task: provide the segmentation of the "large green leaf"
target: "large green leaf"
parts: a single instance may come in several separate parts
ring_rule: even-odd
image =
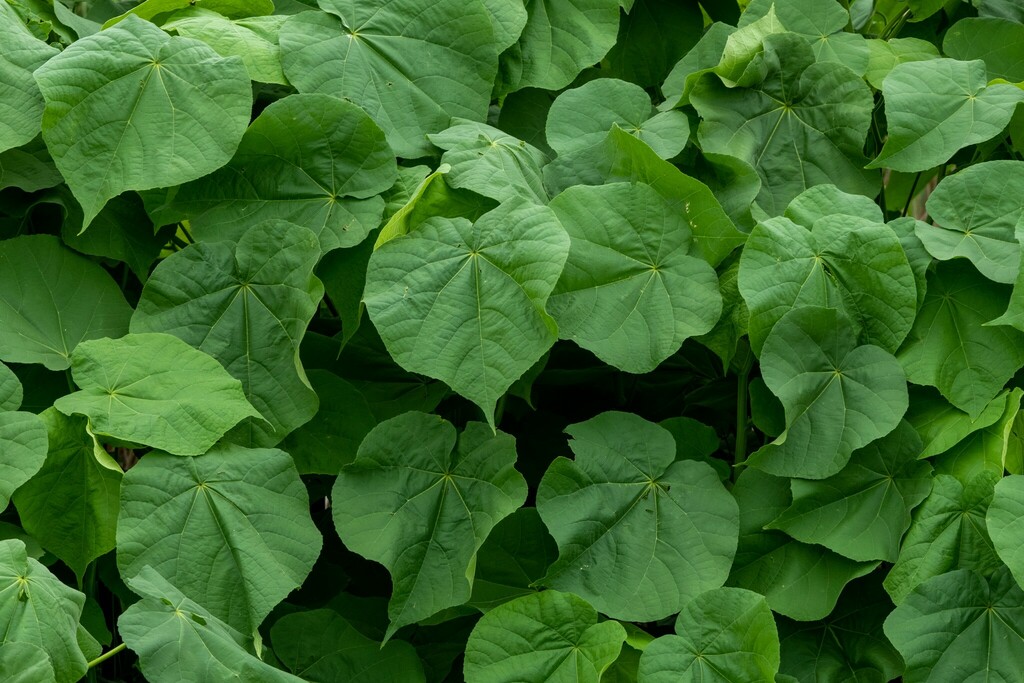
[[[676,166],[660,158],[646,143],[623,130],[615,123],[601,144],[578,149],[557,159],[544,168],[545,181],[553,195],[577,184],[594,185],[621,182],[644,183],[651,186],[666,198],[676,212],[684,215],[692,233],[692,252],[708,261],[712,266],[717,266],[738,246],[744,243],[745,235],[738,231],[711,189],[702,182],[681,172]]]
[[[903,541],[899,558],[885,579],[884,586],[896,604],[902,603],[915,588],[928,579],[955,569],[974,569],[986,575],[1002,564],[994,549],[986,527],[986,513],[992,498],[996,476],[989,472],[982,472],[966,486],[950,475],[938,474],[934,479],[932,492],[922,505],[915,510],[911,526]]]
[[[275,622],[271,630],[271,638],[276,654],[293,673],[312,683],[377,683],[385,681],[408,683],[425,683],[425,677],[422,664],[414,648],[404,641],[392,640],[382,646],[362,633],[343,617],[334,611],[322,609],[286,615]]]
[[[299,345],[323,295],[323,285],[312,273],[320,253],[313,233],[292,223],[273,221],[253,227],[236,244],[229,242],[197,243],[163,260],[147,282],[131,325],[134,332],[163,332],[172,334],[217,359],[229,374],[241,382],[246,397],[266,420],[250,419],[231,432],[230,438],[244,445],[273,446],[299,426],[309,421],[317,411],[318,401],[297,358]]]
[[[1024,667],[1024,592],[1014,581],[1008,570],[1003,568],[987,579],[972,570],[961,570],[934,577],[917,588],[885,621],[884,632],[905,658],[908,667],[902,679],[907,683],[956,683],[986,681],[1012,681],[1018,679]]]
[[[1024,333],[1008,327],[984,325],[1005,310],[1010,299],[1009,288],[988,281],[962,259],[939,263],[929,274],[926,297],[909,336],[897,355],[910,382],[936,387],[947,400],[976,419],[1006,383],[1024,363]]]
[[[948,56],[958,60],[967,61],[979,59],[985,61],[989,80],[1002,79],[1011,82],[1024,82],[1024,24],[1000,18],[988,17],[968,17],[957,22],[946,31],[943,41],[943,52]]]
[[[558,90],[568,85],[586,68],[600,61],[615,44],[619,23],[619,0],[524,0],[529,17],[517,43],[501,55],[501,75],[498,86],[500,92],[509,92],[529,87]]]
[[[1024,549],[1020,541],[1024,528],[1024,475],[1012,475],[997,481],[991,503],[986,514],[987,528],[996,552],[1011,571],[1018,584],[1024,586]]]
[[[726,580],[735,550],[738,527],[737,506],[710,465],[692,460],[676,460],[676,444],[669,431],[630,413],[608,412],[567,428],[576,459],[556,458],[546,472],[537,492],[537,509],[559,547],[559,556],[540,583],[579,595],[609,616],[634,621],[654,621],[678,612],[694,594],[721,586]]]
[[[532,587],[542,579],[548,568],[557,559],[558,549],[535,508],[525,507],[517,510],[497,524],[477,553],[473,592],[469,604],[486,612],[509,600],[533,593],[536,589]]]
[[[557,97],[550,108],[546,124],[546,141],[559,154],[566,154],[583,148],[601,144],[613,125],[617,125],[626,132],[644,141],[662,158],[669,159],[675,156],[683,149],[689,138],[689,123],[684,112],[674,110],[658,113],[654,112],[650,97],[639,85],[615,79],[601,78],[564,92]]]
[[[447,184],[454,188],[464,188],[499,201],[520,197],[542,204],[547,203],[548,197],[544,188],[541,169],[547,160],[546,155],[535,147],[498,129],[482,123],[456,119],[453,126],[442,132],[428,136],[431,142],[445,151],[440,160],[451,167],[446,177]]]
[[[846,557],[860,561],[881,560],[896,562],[901,538],[911,523],[911,511],[927,497],[931,489],[930,464],[917,459],[922,447],[920,438],[906,421],[888,435],[854,452],[848,464],[838,474],[820,481],[793,479],[791,483],[793,503],[767,527],[781,530],[800,541],[820,544]]]
[[[355,461],[341,470],[332,493],[335,527],[347,548],[386,566],[392,575],[393,590],[389,610],[388,639],[399,628],[431,616],[444,609],[462,604],[470,598],[474,556],[495,524],[521,506],[526,497],[526,482],[515,469],[515,440],[505,433],[494,434],[482,423],[470,423],[458,439],[454,426],[438,417],[412,411],[381,423],[364,438]]]
[[[53,371],[69,368],[71,355],[80,342],[105,337],[118,337],[126,333],[131,310],[114,280],[100,266],[61,246],[60,241],[54,237],[41,235],[20,237],[0,242],[0,359],[10,362],[42,364]]]
[[[125,474],[117,523],[117,563],[122,577],[129,582],[149,564],[177,590],[244,634],[253,633],[274,606],[304,582],[320,552],[322,537],[310,518],[308,494],[289,455],[277,449],[248,449],[225,443],[199,457],[181,458],[158,452],[150,452]]]
[[[882,92],[884,96],[888,135],[879,155],[868,165],[872,168],[882,167],[905,172],[923,171],[945,162],[961,148],[986,141],[1000,133],[1009,122],[1018,103],[1024,100],[1024,90],[1008,84],[987,85],[985,61],[977,60],[966,62],[953,59],[933,59],[925,61],[903,63],[895,66],[883,82]]]
[[[722,310],[717,275],[705,260],[689,255],[692,234],[688,223],[661,194],[645,183],[616,183],[597,186],[575,186],[563,192],[549,204],[571,239],[568,260],[548,303],[549,311],[558,324],[560,337],[572,340],[615,368],[634,373],[650,372],[679,349],[685,339],[711,331]]]
[[[32,75],[35,70],[58,53],[57,49],[38,39],[27,30],[12,7],[6,3],[0,5],[0,33],[5,38],[0,47],[0,152],[26,144],[34,138],[40,131],[44,103],[38,87]]]
[[[318,0],[324,12],[303,12],[289,19],[279,31],[285,76],[301,92],[316,92],[351,99],[379,123],[398,156],[414,158],[428,154],[431,150],[425,135],[447,129],[451,117],[484,120],[497,67],[497,50],[489,12],[479,0],[387,0],[369,4],[352,0]]]
[[[84,595],[66,586],[43,565],[27,556],[25,545],[21,540],[0,540],[0,632],[4,633],[3,643],[22,643],[37,647],[49,657],[58,683],[74,683],[86,674],[86,660],[78,644],[76,635],[85,599]]]
[[[817,622],[795,622],[784,618],[777,620],[781,646],[781,672],[793,676],[795,680],[821,683],[884,683],[895,679],[904,671],[904,663],[899,653],[885,637],[882,630],[883,621],[893,608],[892,603],[879,584],[875,574],[848,584],[831,614]]]
[[[282,69],[278,35],[286,16],[257,16],[232,19],[202,7],[200,3],[193,7],[176,13],[161,26],[166,31],[173,31],[182,36],[199,40],[207,44],[223,57],[238,56],[244,63],[251,79],[260,82],[288,85]]]
[[[488,421],[493,423],[495,402],[554,344],[558,329],[543,307],[555,285],[569,251],[569,239],[551,209],[518,199],[502,204],[473,223],[463,218],[430,218],[408,234],[385,242],[370,258],[364,298],[368,313],[393,358],[405,369],[439,379],[481,407]]]
[[[466,648],[464,672],[466,683],[516,683],[525,680],[553,683],[599,683],[602,674],[618,656],[627,635],[622,625],[613,620],[598,622],[598,613],[593,607],[575,595],[550,590],[519,598],[493,609],[482,617],[471,633]]]
[[[811,230],[785,217],[777,217],[760,222],[751,233],[741,256],[738,285],[750,311],[749,330],[752,348],[760,352],[768,335],[785,313],[799,306],[839,307],[854,324],[860,341],[895,352],[911,330],[916,313],[917,291],[914,275],[897,235],[887,225],[848,214],[833,213],[816,219]]]
[[[0,465],[0,510],[5,509],[13,493],[32,478],[43,465],[47,451],[47,428],[37,415],[25,412],[4,411],[0,413],[0,451],[3,455]]]
[[[1024,161],[991,161],[973,165],[943,179],[927,199],[927,210],[936,225],[920,222],[916,223],[916,234],[934,258],[945,260],[959,257],[968,258],[986,278],[1001,283],[1013,283],[1020,268],[1020,247],[1018,243],[1018,231],[1024,232]]]
[[[266,664],[254,654],[251,640],[219,619],[173,586],[152,568],[148,566],[129,582],[132,589],[143,598],[129,607],[118,619],[118,631],[132,652],[139,656],[139,666],[147,681],[154,683],[181,683],[185,681],[230,681],[240,683],[303,683],[301,679]]]
[[[122,473],[100,462],[110,457],[104,453],[97,457],[96,451],[103,449],[88,431],[86,418],[68,417],[51,408],[43,412],[38,420],[48,435],[49,447],[42,467],[13,497],[22,526],[47,550],[65,562],[79,577],[83,576],[90,562],[114,548],[119,495]]]
[[[198,239],[208,241],[227,239],[237,242],[251,226],[264,220],[281,219],[307,227],[316,234],[322,251],[359,244],[380,221],[384,203],[377,195],[390,187],[397,176],[395,158],[380,127],[355,104],[327,95],[291,95],[268,106],[249,126],[233,158],[223,169],[180,188],[174,198],[173,207],[189,216],[191,228]]]
[[[124,191],[171,186],[201,177],[226,163],[233,154],[249,120],[252,95],[248,73],[239,58],[223,58],[202,42],[191,39],[171,36],[140,18],[131,16],[113,27],[79,40],[37,70],[35,76],[46,103],[43,118],[43,137],[58,167],[84,211],[87,227],[106,202]]]
[[[80,414],[88,417],[92,432],[121,441],[147,445],[181,455],[197,455],[205,452],[233,426],[246,417],[259,415],[246,400],[240,382],[231,377],[216,360],[170,335],[150,333],[128,335],[118,340],[103,339],[80,343],[73,355],[72,374],[80,390],[57,400],[53,405],[65,415]]]
[[[933,459],[936,472],[953,475],[963,482],[968,482],[982,471],[987,470],[1001,477],[1004,469],[1019,472],[1024,445],[1019,428],[1021,400],[1024,395],[1024,390],[1015,388],[998,396],[990,405],[1000,412],[994,422],[973,431],[964,439]]]
[[[753,453],[747,460],[750,464],[774,475],[820,479],[837,474],[847,463],[852,452],[893,431],[899,423],[908,406],[906,381],[899,364],[891,354],[874,345],[858,345],[850,321],[837,309],[808,306],[793,309],[779,320],[765,341],[760,358],[763,378],[769,388],[782,402],[786,416],[786,430],[776,439]]]
[[[847,583],[872,571],[879,562],[855,562],[821,546],[801,543],[778,531],[764,530],[765,526],[778,517],[791,503],[790,487],[787,480],[748,467],[740,474],[732,490],[740,509],[740,536],[735,560],[728,584],[763,594],[773,611],[795,620],[810,621],[826,617],[833,609]]]
[[[781,214],[788,203],[807,188],[818,184],[833,183],[846,192],[871,195],[877,192],[877,176],[862,169],[866,161],[861,151],[871,121],[872,99],[869,87],[845,66],[832,62],[816,62],[810,45],[801,36],[786,33],[769,35],[764,40],[763,66],[765,75],[762,81],[749,87],[728,88],[717,75],[709,73],[701,77],[690,93],[690,101],[703,119],[697,132],[703,151],[737,156],[755,167],[763,182],[757,203],[771,215]]]
[[[641,657],[638,680],[642,683],[730,683],[738,681],[773,681],[780,663],[779,642],[774,618],[764,597],[753,592],[737,588],[718,588],[698,595],[685,605],[675,621],[675,635],[664,636],[647,645]]]

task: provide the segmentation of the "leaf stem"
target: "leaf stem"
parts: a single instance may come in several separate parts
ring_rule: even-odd
[[[906,216],[914,197],[917,186],[923,172],[918,172],[915,177],[910,190],[904,207],[901,215],[905,217]]]
[[[123,642],[118,645],[95,659],[87,663],[87,668],[91,669],[94,667],[115,656],[126,649],[126,643]]]

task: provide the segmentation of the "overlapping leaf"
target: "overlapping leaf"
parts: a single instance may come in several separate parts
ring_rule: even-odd
[[[249,229],[236,244],[231,242],[197,243],[163,260],[148,281],[132,321],[133,332],[155,332],[172,334],[214,357],[242,386],[247,400],[261,413],[264,419],[250,419],[231,432],[230,438],[243,445],[272,446],[315,415],[319,403],[297,358],[299,344],[323,294],[323,285],[312,273],[320,253],[315,236],[304,228],[282,221],[269,221]]]
[[[309,497],[289,455],[276,449],[247,449],[233,445],[220,445],[200,457],[180,458],[156,451],[148,454],[125,474],[117,523],[117,563],[122,576],[130,583],[149,566],[187,598],[203,606],[212,615],[245,635],[253,632],[278,602],[303,583],[321,550],[321,536],[309,516]]]
[[[692,595],[720,586],[725,582],[736,546],[738,514],[735,501],[729,496],[714,470],[708,464],[691,460],[675,460],[675,442],[668,431],[633,414],[609,412],[567,428],[576,459],[556,458],[545,474],[537,493],[537,509],[559,547],[559,556],[540,583],[579,595],[611,617],[639,621],[652,621],[677,613]]]
[[[389,608],[388,638],[399,628],[431,616],[444,609],[465,603],[471,596],[472,559],[495,524],[518,508],[526,498],[526,483],[515,469],[515,439],[503,433],[494,434],[482,423],[471,423],[457,440],[454,426],[433,415],[411,412],[381,423],[364,438],[355,461],[341,470],[332,493],[335,526],[347,548],[386,566],[392,575],[393,590]]]
[[[44,103],[38,87],[32,75],[33,71],[58,53],[57,49],[38,39],[27,30],[12,7],[6,3],[0,6],[0,32],[5,37],[0,52],[0,153],[30,142],[40,131]]]

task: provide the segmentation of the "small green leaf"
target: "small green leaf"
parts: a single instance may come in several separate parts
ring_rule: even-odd
[[[278,16],[257,16],[232,19],[202,7],[198,0],[196,6],[174,14],[161,27],[167,32],[173,31],[182,36],[199,40],[207,44],[223,57],[237,56],[242,60],[252,81],[288,85],[282,69],[278,35],[281,26],[288,17]]]
[[[1024,530],[1024,475],[1010,475],[996,483],[992,500],[986,515],[987,528],[996,552],[1011,571],[1018,584],[1024,586],[1024,548],[1019,541]]]
[[[1024,90],[1008,84],[987,85],[986,64],[980,60],[964,62],[948,58],[903,63],[894,67],[884,81],[882,90],[888,127],[888,136],[879,154],[867,167],[872,168],[882,167],[905,172],[923,171],[947,161],[961,148],[986,141],[1000,133],[1009,122],[1018,103],[1024,100]]]
[[[471,596],[474,556],[495,524],[521,506],[527,495],[525,480],[515,469],[515,439],[500,431],[495,435],[482,423],[470,423],[458,440],[454,426],[438,417],[412,411],[377,425],[363,440],[355,461],[342,469],[332,493],[335,526],[346,547],[389,568],[393,585],[386,640],[399,628],[431,616],[444,609],[465,603]]]
[[[1005,567],[987,579],[971,570],[954,571],[933,578],[919,586],[885,621],[884,632],[905,658],[908,666],[902,680],[911,683],[979,680],[1006,681],[1016,680],[1024,666],[1024,593]]]
[[[0,6],[0,32],[5,38],[0,50],[0,153],[20,146],[31,141],[40,131],[44,105],[42,96],[32,74],[39,67],[58,53],[57,49],[38,39],[29,32],[11,6],[5,3]]]
[[[772,613],[764,597],[753,592],[738,588],[718,588],[700,594],[684,606],[675,621],[675,635],[662,636],[648,645],[641,656],[638,680],[644,683],[730,683],[734,681],[772,681],[779,668],[780,659],[778,634]]]
[[[958,21],[946,31],[942,46],[943,52],[948,56],[961,61],[981,60],[985,62],[989,80],[1002,79],[1014,83],[1024,81],[1024,25],[1007,19],[988,17],[968,17]]]
[[[693,594],[721,586],[726,580],[735,549],[738,520],[736,505],[709,464],[690,460],[676,461],[676,445],[669,431],[630,413],[609,412],[567,428],[576,459],[558,458],[548,467],[537,493],[537,509],[559,547],[559,557],[539,583],[580,595],[607,616],[633,621],[654,621],[678,612]]]
[[[180,458],[156,451],[147,454],[125,474],[117,523],[117,567],[129,586],[149,565],[178,590],[205,608],[195,612],[208,613],[243,633],[252,633],[278,602],[303,583],[319,554],[323,540],[310,517],[308,494],[289,455],[277,449],[249,449],[225,443],[196,458]]]
[[[86,660],[78,644],[76,634],[85,599],[83,594],[66,586],[43,565],[26,555],[26,545],[21,540],[0,540],[0,630],[4,635],[3,644],[21,643],[38,648],[48,656],[58,683],[75,683],[87,673]],[[16,654],[16,648],[2,654]]]
[[[603,672],[615,661],[626,639],[626,632],[622,625],[613,620],[598,622],[598,612],[586,602],[575,595],[549,590],[519,598],[495,608],[483,616],[473,629],[466,647],[464,677],[467,683],[515,683],[525,680],[553,683],[599,683]]]
[[[406,235],[388,241],[374,252],[368,268],[364,298],[369,315],[395,361],[405,369],[441,380],[479,406],[492,427],[496,400],[552,346],[558,333],[555,323],[543,309],[569,253],[569,239],[551,209],[516,198],[483,215],[475,224],[464,218],[431,218]]]
[[[320,609],[289,614],[277,620],[271,630],[271,638],[276,654],[293,673],[307,681],[322,683],[376,683],[384,681],[400,681],[404,683],[426,683],[423,666],[414,648],[406,642],[394,640],[382,645],[361,633],[342,616],[330,610]]]
[[[633,373],[648,373],[678,350],[687,338],[709,332],[722,312],[717,275],[705,260],[689,255],[692,234],[687,222],[656,190],[645,184],[616,183],[598,186],[575,186],[563,192],[549,204],[572,241],[565,267],[547,305],[559,328],[560,338],[571,339],[617,369]]]
[[[54,406],[66,415],[80,414],[88,417],[93,433],[127,442],[147,445],[181,455],[197,455],[205,452],[232,427],[247,416],[259,416],[246,399],[240,382],[231,377],[216,360],[168,334],[129,334],[119,340],[102,339],[81,343],[73,354],[72,374],[80,390],[56,400]]]
[[[23,386],[17,376],[7,365],[0,363],[0,413],[10,411],[17,411],[21,405],[24,397]]]
[[[857,345],[852,326],[847,318],[835,309],[808,306],[794,309],[781,318],[766,339],[761,356],[762,375],[768,387],[782,402],[786,415],[786,429],[778,438],[750,455],[748,463],[774,475],[820,479],[837,474],[848,462],[852,452],[893,431],[899,423],[908,406],[906,381],[899,364],[893,356],[877,346]]]
[[[105,337],[119,337],[126,333],[131,310],[116,283],[102,267],[61,246],[60,241],[54,237],[39,235],[18,237],[0,242],[0,359],[10,362],[44,364],[49,370],[64,370],[70,366],[72,353],[80,342]]]
[[[46,102],[43,118],[43,137],[57,165],[83,209],[87,227],[107,201],[128,189],[141,190],[175,185],[204,176],[230,160],[249,121],[252,98],[249,77],[239,58],[223,58],[199,40],[170,36],[147,21],[131,15],[116,26],[81,39],[39,68],[34,74]]]

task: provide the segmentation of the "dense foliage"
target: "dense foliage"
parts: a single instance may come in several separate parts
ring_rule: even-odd
[[[11,682],[483,683],[1020,681],[1024,667],[1024,106],[1024,4],[1015,0],[311,0],[0,0],[0,680]]]

